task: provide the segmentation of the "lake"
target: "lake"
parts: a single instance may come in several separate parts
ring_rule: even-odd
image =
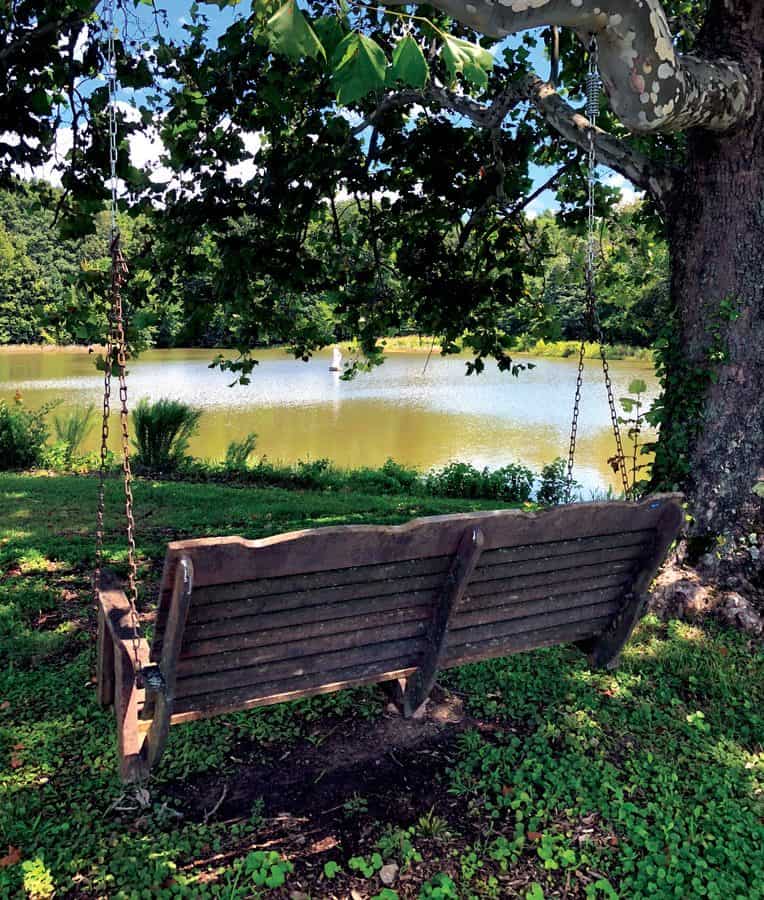
[[[191,453],[201,457],[223,457],[228,443],[253,431],[258,434],[257,452],[279,462],[327,457],[340,466],[380,465],[388,458],[426,469],[458,459],[493,468],[517,460],[537,470],[558,456],[566,456],[577,367],[577,359],[522,358],[536,366],[515,378],[488,363],[482,375],[465,377],[465,357],[432,357],[425,367],[426,353],[391,353],[384,365],[347,383],[329,371],[330,352],[324,352],[306,364],[276,350],[261,351],[250,385],[230,387],[231,375],[207,368],[215,350],[165,350],[147,352],[129,365],[129,399],[173,397],[203,409],[200,431],[191,443]],[[56,398],[63,401],[57,413],[72,404],[101,403],[102,375],[95,370],[93,357],[81,352],[27,350],[0,353],[0,397],[9,399],[18,389],[31,409]],[[597,360],[588,360],[579,421],[576,479],[590,492],[619,484],[606,461],[615,451],[601,369]],[[649,362],[615,360],[610,364],[616,398],[626,395],[630,380],[639,376],[648,383],[647,403],[654,398],[658,386]],[[96,425],[87,439],[87,448],[96,448],[100,429]]]

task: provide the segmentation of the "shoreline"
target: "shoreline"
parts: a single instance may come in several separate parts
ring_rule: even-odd
[[[104,352],[106,346],[101,344],[79,345],[35,344],[0,344],[0,355],[72,354],[79,355],[90,355]],[[551,342],[539,341],[533,346],[507,350],[512,357],[531,358],[570,358],[578,355],[579,345],[577,341],[561,341]],[[440,356],[440,346],[425,339],[402,337],[385,339],[384,354],[412,353],[424,356],[431,354]],[[616,344],[607,346],[607,359],[653,363],[653,349]],[[212,354],[237,352],[232,348],[198,347],[173,347],[169,348],[149,348],[149,352],[192,352],[207,351]],[[349,355],[353,356],[358,348],[351,343],[339,341],[335,344]],[[586,343],[586,358],[590,359],[599,356],[598,344]],[[265,351],[288,351],[282,344],[254,349],[253,355]],[[332,345],[328,345],[314,354],[319,355],[330,352]],[[453,356],[467,355],[468,351],[463,350]]]

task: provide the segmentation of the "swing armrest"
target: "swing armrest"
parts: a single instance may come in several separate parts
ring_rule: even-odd
[[[145,762],[141,753],[144,737],[139,724],[139,714],[144,702],[144,691],[136,686],[136,655],[141,666],[147,665],[149,660],[149,644],[140,637],[134,647],[134,632],[130,604],[115,575],[108,571],[102,571],[99,595],[99,612],[98,695],[103,706],[113,703],[117,722],[120,774],[124,782],[140,780],[145,773]]]
[[[121,649],[126,654],[131,673],[135,675],[134,652],[133,645],[134,631],[130,605],[125,593],[121,587],[121,582],[111,570],[103,570],[101,574],[101,587],[99,593],[100,614],[111,637],[116,652]],[[142,638],[138,638],[137,653],[141,665],[147,664],[149,657],[149,644]]]

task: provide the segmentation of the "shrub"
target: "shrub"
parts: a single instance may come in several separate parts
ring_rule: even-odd
[[[136,463],[150,470],[176,470],[185,460],[190,437],[197,431],[201,412],[180,401],[164,398],[152,403],[144,398],[138,404],[132,414],[135,438],[133,444],[137,451]]]
[[[247,471],[249,460],[255,450],[257,442],[257,434],[251,431],[243,440],[230,442],[227,449],[225,457],[224,465],[227,470],[237,472]]]
[[[534,476],[531,470],[519,464],[510,464],[492,471],[486,468],[479,470],[469,463],[451,462],[442,469],[430,472],[425,479],[426,489],[436,495],[469,499],[483,498],[504,500],[510,502],[524,502],[530,499],[533,486]]]
[[[78,451],[82,442],[92,429],[93,425],[94,404],[84,407],[76,407],[63,416],[54,418],[54,428],[56,436],[59,442],[66,446],[66,457],[70,460]]]
[[[565,459],[557,458],[542,468],[540,476],[540,482],[537,492],[537,500],[539,504],[549,506],[558,505],[565,502],[567,489],[567,465]],[[574,482],[573,486],[574,490],[578,485]]]
[[[13,406],[0,399],[0,469],[19,469],[33,467],[40,464],[49,430],[44,418],[54,404],[48,404],[36,411],[26,409],[19,403]]]

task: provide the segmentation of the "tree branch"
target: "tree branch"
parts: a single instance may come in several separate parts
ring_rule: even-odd
[[[597,35],[600,68],[614,112],[626,127],[639,132],[668,132],[700,127],[716,131],[726,131],[746,121],[753,113],[758,102],[757,73],[750,72],[736,60],[722,58],[709,60],[690,54],[681,55],[675,50],[667,17],[659,0],[638,3],[633,0],[498,0],[489,4],[472,0],[432,0],[433,4],[479,32],[499,37],[536,27],[556,25],[570,27],[583,36]]]
[[[422,90],[404,90],[386,95],[368,117],[352,129],[351,134],[356,135],[375,125],[383,114],[391,109],[416,104],[427,106],[435,105],[463,116],[479,127],[494,129],[499,127],[510,110],[521,102],[529,102],[550,126],[564,138],[582,149],[588,149],[590,122],[585,116],[567,103],[550,83],[544,81],[534,73],[507,87],[491,104],[485,105],[471,98],[434,85]],[[598,161],[624,176],[636,186],[647,191],[660,203],[672,184],[672,172],[650,159],[625,141],[597,128],[595,132],[595,150]]]
[[[672,175],[670,171],[651,160],[624,140],[617,138],[601,129],[595,128],[595,151],[597,160],[625,177],[638,187],[647,191],[659,202],[669,190],[672,182]],[[591,123],[584,115],[573,108],[559,95],[551,84],[532,74],[524,78],[524,93],[543,118],[563,137],[582,149],[588,149]]]

